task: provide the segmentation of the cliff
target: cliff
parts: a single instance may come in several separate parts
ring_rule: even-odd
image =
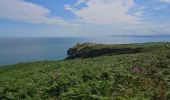
[[[69,51],[67,51],[68,57],[66,59],[82,58],[86,58],[95,57],[106,55],[112,55],[125,54],[129,54],[140,53],[144,51],[144,48],[142,47],[140,47],[132,45],[109,45],[103,44],[87,43],[78,44],[80,43],[77,44],[73,47],[67,50]]]

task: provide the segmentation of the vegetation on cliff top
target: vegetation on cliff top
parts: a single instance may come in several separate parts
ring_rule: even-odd
[[[142,48],[142,52],[129,53],[124,51],[123,53],[118,52],[118,54],[112,52],[108,54],[100,55],[100,57],[96,57],[84,59],[77,58],[77,59],[58,61],[47,61],[18,64],[14,65],[6,66],[0,69],[0,99],[9,100],[31,99],[34,100],[54,100],[58,99],[65,100],[166,100],[170,99],[170,91],[169,87],[170,83],[170,50],[165,47],[167,46],[163,43],[132,44],[130,45],[101,45],[91,44],[83,44],[83,47],[81,44],[75,45],[76,49],[81,50],[85,46],[89,46],[88,50],[94,48],[93,50],[104,48],[116,48],[120,49],[125,48]]]

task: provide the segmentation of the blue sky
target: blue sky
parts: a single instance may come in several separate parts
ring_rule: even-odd
[[[122,35],[141,35],[170,34],[170,0],[2,0],[0,3],[0,37],[72,37],[99,36]]]

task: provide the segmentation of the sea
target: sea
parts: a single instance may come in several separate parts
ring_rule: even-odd
[[[165,42],[169,41],[170,43],[170,37],[126,37],[115,37],[111,36],[113,37],[60,37],[32,38],[0,38],[0,66],[5,65],[15,64],[20,63],[30,62],[37,61],[42,61],[47,60],[52,61],[61,60],[67,57],[67,50],[72,47],[77,43],[84,43],[88,42],[93,43],[112,44],[122,44],[137,43],[156,42]]]

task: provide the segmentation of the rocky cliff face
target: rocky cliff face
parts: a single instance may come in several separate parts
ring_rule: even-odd
[[[126,46],[122,48],[123,47],[118,47],[111,45],[98,44],[88,43],[85,43],[81,44],[77,44],[73,47],[67,50],[69,51],[67,51],[68,57],[66,59],[82,58],[87,58],[100,56],[107,55],[125,54],[128,54],[139,53],[143,51],[143,48],[139,47],[141,48],[137,47],[139,48],[135,47],[126,47]]]

